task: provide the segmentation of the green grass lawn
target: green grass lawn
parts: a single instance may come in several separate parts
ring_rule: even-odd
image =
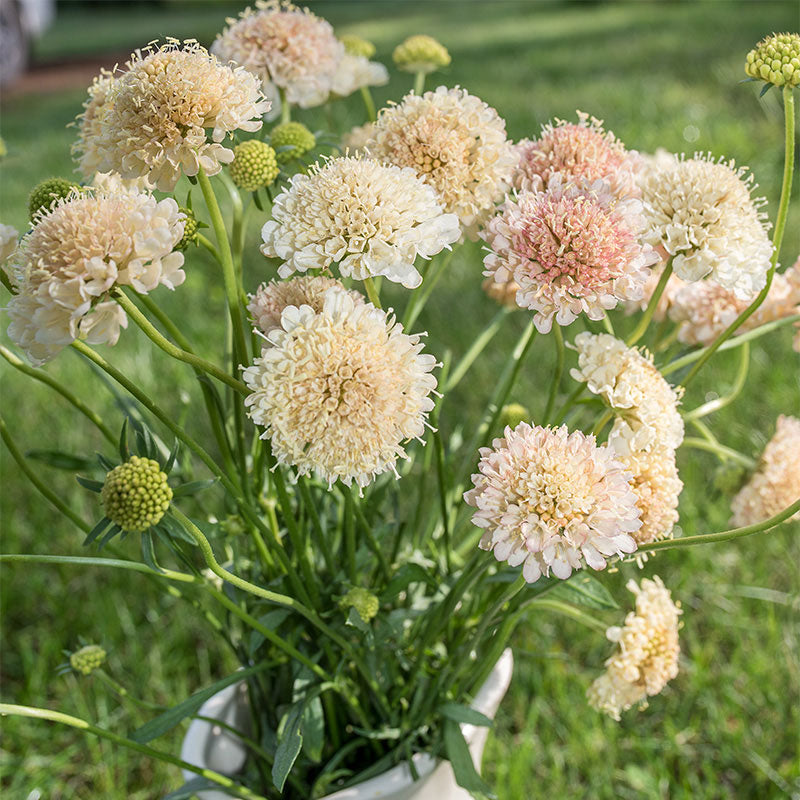
[[[800,525],[709,548],[666,552],[648,562],[643,574],[659,574],[684,606],[681,674],[643,713],[631,710],[619,724],[598,715],[585,705],[584,690],[602,668],[609,643],[571,621],[549,615],[527,619],[515,638],[516,674],[487,749],[484,770],[502,800],[549,798],[759,798],[800,797],[800,636],[798,632]],[[745,53],[766,33],[797,28],[796,2],[564,4],[491,2],[320,3],[315,6],[340,32],[357,33],[376,42],[379,58],[388,64],[393,46],[411,33],[428,32],[447,44],[454,62],[439,82],[464,86],[500,110],[514,139],[534,135],[550,117],[572,118],[577,108],[601,118],[629,147],[642,150],[707,151],[751,166],[774,215],[782,170],[782,115],[777,91],[758,99],[758,85],[741,83]],[[91,681],[56,676],[62,648],[76,648],[79,637],[102,643],[110,652],[109,672],[151,701],[168,704],[230,672],[236,665],[191,607],[141,575],[12,565],[1,568],[3,700],[57,708],[128,733],[145,719]],[[9,798],[151,800],[180,785],[177,770],[39,721],[4,719],[0,752],[0,782]],[[1,106],[0,129],[10,153],[0,164],[0,221],[25,228],[27,192],[41,178],[70,174],[69,148],[75,132],[64,127],[78,113],[86,91],[10,98]],[[35,49],[41,59],[133,48],[161,35],[192,36],[207,44],[235,6],[175,2],[159,9],[70,7]],[[756,457],[771,434],[778,413],[799,413],[798,359],[786,328],[754,345],[749,381],[737,403],[706,420],[724,443]],[[3,365],[3,413],[20,446],[88,453],[103,446],[98,435],[43,386],[22,379]],[[479,289],[481,267],[477,245],[462,249],[419,322],[437,353],[462,354],[496,310]],[[31,489],[2,450],[2,552],[81,554],[80,536]],[[198,252],[178,293],[159,290],[154,296],[205,354],[219,356],[225,323],[223,291],[210,261]],[[154,351],[132,328],[109,355],[197,433],[189,401],[198,402],[190,371]],[[728,523],[730,496],[717,488],[718,463],[709,455],[689,450],[678,455],[684,484],[680,526],[685,535],[720,530]],[[526,319],[514,314],[447,406],[441,423],[446,433],[479,410]],[[65,352],[46,369],[86,398],[116,427],[120,420],[111,392],[73,352]],[[542,339],[527,364],[513,398],[541,415],[553,362],[550,343]],[[720,354],[684,399],[688,409],[729,390],[737,369],[737,354]],[[49,485],[88,520],[97,515],[92,496],[75,486],[73,474],[41,467]],[[309,112],[300,118],[338,131],[364,120],[357,95],[334,106],[330,116]],[[258,226],[254,220],[248,243],[247,287],[273,277],[257,250]],[[796,207],[789,218],[781,262],[791,264],[800,249],[800,215]],[[623,584],[639,570],[630,565],[605,579],[624,609],[631,605]],[[394,74],[390,85],[375,91],[376,100],[398,99],[411,86],[409,76]],[[176,751],[181,735],[177,731],[157,744]],[[389,295],[401,306],[400,291]]]

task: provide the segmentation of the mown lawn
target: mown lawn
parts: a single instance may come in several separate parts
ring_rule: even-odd
[[[486,753],[485,770],[502,800],[549,798],[762,798],[800,796],[800,637],[798,633],[800,525],[785,525],[780,531],[715,547],[666,553],[648,561],[644,574],[660,574],[684,607],[682,674],[643,712],[630,711],[618,724],[587,708],[583,694],[609,652],[607,642],[573,622],[549,615],[528,619],[515,638],[516,674]],[[315,6],[341,32],[357,33],[376,42],[379,58],[388,63],[393,46],[411,33],[428,32],[447,44],[454,61],[439,81],[464,86],[500,110],[514,139],[535,134],[550,117],[572,118],[577,108],[601,118],[631,149],[711,152],[751,166],[774,215],[782,165],[782,116],[776,91],[757,99],[758,87],[740,82],[745,54],[766,32],[797,29],[796,2],[583,4],[513,3],[326,3]],[[90,681],[55,676],[63,648],[75,648],[79,637],[103,643],[110,652],[109,672],[151,701],[168,704],[226,674],[236,665],[189,606],[139,575],[13,565],[1,567],[3,700],[59,708],[124,732],[145,720]],[[0,778],[8,798],[143,800],[159,797],[180,783],[177,771],[46,723],[5,719],[0,756]],[[64,127],[80,110],[84,89],[13,98],[3,104],[0,130],[10,153],[0,164],[0,221],[24,228],[26,192],[43,177],[70,174],[69,148],[75,132]],[[42,59],[133,47],[162,35],[192,36],[207,44],[235,6],[174,3],[158,8],[70,8],[36,48]],[[800,410],[799,364],[787,329],[754,345],[748,385],[735,405],[707,420],[724,443],[755,457],[772,434],[776,416]],[[97,434],[43,386],[22,379],[3,364],[3,414],[21,447],[87,454],[103,446]],[[478,247],[462,250],[419,322],[434,349],[461,354],[497,310],[481,293]],[[31,489],[2,450],[2,551],[79,554],[81,537]],[[225,324],[223,291],[210,263],[199,252],[179,293],[154,295],[208,356],[220,355]],[[127,330],[111,356],[194,430],[190,401],[198,402],[190,372],[154,351],[136,330]],[[729,495],[720,488],[718,462],[708,454],[686,451],[679,462],[684,483],[680,526],[686,535],[721,529],[727,524]],[[474,419],[525,321],[521,313],[511,317],[446,408],[445,431]],[[109,389],[74,353],[65,352],[46,369],[91,401],[114,427],[121,421]],[[553,362],[549,343],[543,339],[528,362],[513,398],[540,415]],[[684,399],[688,409],[731,388],[738,357],[730,353],[719,356]],[[48,484],[88,520],[97,514],[90,495],[75,486],[72,474],[41,467]],[[341,130],[364,120],[355,96],[324,114],[305,114],[310,124]],[[259,220],[254,220],[249,241],[248,288],[272,276],[257,250]],[[792,263],[800,248],[800,215],[795,207],[789,220],[781,262]],[[624,609],[630,604],[623,583],[639,571],[630,566],[605,580]],[[410,86],[409,76],[396,74],[375,99],[398,99]],[[158,744],[175,750],[180,736],[175,733]]]

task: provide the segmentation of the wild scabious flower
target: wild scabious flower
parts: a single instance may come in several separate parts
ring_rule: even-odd
[[[740,300],[730,291],[709,280],[704,280],[686,284],[672,295],[668,316],[678,324],[678,339],[683,343],[708,345],[715,339],[750,305],[754,298]],[[743,333],[771,321],[800,313],[800,261],[782,273],[776,273],[764,303],[739,327],[739,332]]]
[[[450,54],[442,44],[432,37],[427,35],[415,35],[408,38],[393,50],[393,60],[396,66],[401,70],[413,73],[423,73],[427,74],[447,66],[451,63]]]
[[[551,178],[558,173],[565,182],[593,184],[598,180],[606,181],[615,195],[620,196],[639,193],[635,177],[638,165],[637,154],[626,150],[623,144],[609,131],[603,130],[602,121],[578,111],[579,123],[569,123],[563,120],[543,126],[540,138],[533,140],[522,140],[516,146],[520,161],[514,178],[514,187],[519,190],[540,191],[546,188]]]
[[[422,180],[435,189],[445,210],[457,215],[466,233],[474,238],[478,227],[490,215],[509,187],[517,159],[513,146],[506,136],[505,123],[495,110],[478,98],[459,88],[448,89],[442,86],[421,96],[409,93],[400,104],[382,110],[375,125],[373,138],[366,144],[367,151],[377,159],[402,167],[411,167]]]
[[[184,232],[183,216],[173,198],[158,201],[150,194],[134,191],[122,191],[115,194],[97,192],[74,194],[62,200],[48,212],[40,212],[34,220],[33,230],[24,237],[12,260],[8,271],[18,292],[9,302],[7,309],[10,320],[8,336],[25,351],[31,363],[42,364],[78,337],[93,344],[117,342],[120,328],[127,324],[124,311],[107,295],[114,286],[129,286],[145,294],[161,284],[173,289],[184,281],[183,254],[174,251]]]
[[[333,93],[341,97],[345,97],[364,87],[377,86],[382,86],[389,82],[389,72],[384,65],[378,62],[370,61],[367,57],[345,53],[340,60],[333,78],[331,88]]]
[[[640,178],[646,225],[644,240],[670,255],[675,273],[685,281],[696,281],[706,277],[732,292],[739,299],[749,299],[764,286],[773,248],[767,236],[768,224],[765,213],[758,211],[765,201],[751,198],[753,179],[744,168],[736,168],[733,163],[717,162],[698,154],[693,159],[663,158],[649,160]]]
[[[367,486],[378,474],[394,469],[397,458],[406,458],[403,443],[423,434],[436,381],[431,372],[436,365],[435,357],[422,353],[418,335],[407,335],[392,317],[368,303],[356,304],[348,292],[328,290],[320,313],[307,306],[289,306],[283,310],[280,329],[273,329],[267,336],[268,344],[254,365],[244,370],[244,379],[252,393],[245,400],[252,421],[266,428],[262,438],[269,438],[278,463],[293,465],[301,475],[315,473],[330,484],[338,479],[349,485]]]
[[[534,321],[539,332],[550,332],[554,319],[561,326],[569,325],[583,312],[591,319],[601,319],[606,309],[614,308],[618,303],[641,298],[647,274],[646,267],[658,258],[651,247],[639,241],[643,225],[640,202],[633,198],[615,199],[606,184],[599,182],[588,188],[562,182],[560,176],[554,176],[544,192],[524,192],[517,197],[507,199],[500,214],[491,220],[482,235],[491,250],[484,260],[485,274],[501,285],[513,280],[517,285],[516,304],[537,312]]]
[[[606,662],[606,672],[594,681],[587,693],[590,705],[619,721],[621,712],[661,692],[668,682],[677,676],[680,650],[678,633],[681,608],[672,601],[670,593],[657,575],[652,580],[644,578],[639,586],[632,579],[626,586],[636,597],[635,611],[628,614],[622,627],[612,627],[607,630],[607,639],[618,644],[618,649]]]
[[[99,645],[90,644],[85,646],[70,654],[69,659],[69,665],[75,671],[85,676],[87,676],[100,667],[105,663],[107,655],[106,651]]]
[[[285,163],[301,157],[316,147],[316,139],[313,133],[302,123],[291,121],[276,126],[270,133],[270,143],[276,151],[278,163]]]
[[[460,234],[456,216],[443,212],[434,191],[417,178],[412,170],[382,164],[370,158],[339,157],[313,167],[309,173],[294,175],[289,187],[276,197],[273,206],[273,219],[262,227],[263,255],[284,259],[285,263],[279,267],[279,276],[286,278],[294,272],[327,267],[338,261],[340,275],[361,279],[382,275],[409,288],[418,286],[422,278],[413,265],[417,257],[429,258],[457,240]]]
[[[110,71],[103,69],[100,75],[95,77],[88,91],[88,96],[83,105],[84,110],[78,117],[78,139],[72,146],[71,151],[78,159],[78,169],[86,179],[101,171],[100,165],[106,161],[102,151],[104,143],[104,129],[105,121],[113,108],[113,87],[116,79]]]
[[[367,145],[374,135],[375,129],[375,123],[370,121],[362,125],[355,126],[342,136],[341,150],[352,155],[365,154]]]
[[[256,9],[247,8],[238,19],[227,19],[228,27],[218,35],[210,50],[223,61],[231,61],[244,67],[261,81],[264,92],[272,101],[275,109],[280,106],[280,91],[285,92],[285,99],[289,104],[307,108],[320,105],[327,100],[338,65],[345,51],[329,23],[305,9],[281,0],[256,3]]]
[[[256,191],[260,188],[271,185],[279,173],[275,151],[270,145],[257,139],[252,139],[241,143],[234,148],[234,159],[230,166],[230,175],[236,186],[247,191]]]
[[[356,305],[364,304],[364,298],[358,292],[346,289],[343,285],[334,279],[326,276],[302,276],[283,281],[272,281],[261,285],[254,295],[250,295],[247,308],[256,327],[265,335],[281,327],[281,318],[283,310],[288,306],[309,306],[316,314],[322,311],[326,294],[330,289],[347,293]]]
[[[116,467],[107,473],[101,493],[106,518],[127,532],[140,532],[158,524],[168,509],[173,493],[167,482],[167,477],[156,460],[133,455],[130,459]]]
[[[763,451],[757,469],[748,482],[733,499],[731,524],[737,527],[758,523],[780,512],[800,498],[800,419],[782,414],[777,421],[776,432]],[[800,511],[791,518],[800,520]]]
[[[136,52],[119,76],[95,87],[95,99],[103,93],[104,101],[92,110],[91,118],[87,107],[76,150],[80,155],[80,166],[87,178],[95,172],[116,171],[125,179],[147,176],[160,190],[171,191],[182,173],[193,177],[202,169],[209,175],[219,173],[222,163],[233,161],[233,152],[220,143],[235,130],[256,131],[262,126],[260,118],[270,107],[262,95],[256,78],[243,69],[223,65],[196,42],[170,41],[165,45]],[[207,129],[211,129],[211,142],[207,140]]]
[[[570,370],[573,378],[586,383],[591,392],[602,397],[609,406],[617,411],[621,418],[615,425],[609,440],[622,455],[639,450],[646,450],[655,445],[676,449],[683,440],[684,430],[683,421],[678,409],[681,395],[672,388],[654,365],[650,353],[629,347],[609,334],[594,334],[583,332],[576,337],[574,346],[578,353],[578,368]]]
[[[596,446],[595,438],[577,431],[570,434],[565,426],[555,429],[531,426],[523,421],[513,429],[506,427],[503,438],[494,439],[491,448],[481,448],[478,472],[472,476],[473,488],[464,494],[465,502],[477,509],[472,518],[473,524],[485,530],[479,547],[492,551],[498,561],[506,561],[512,566],[522,565],[525,581],[534,582],[543,574],[564,578],[585,565],[597,570],[606,567],[606,557],[636,551],[636,542],[633,536],[640,526],[637,498],[631,489],[630,476],[609,446]]]
[[[759,42],[754,49],[749,52],[746,58],[745,69],[746,74],[752,78],[762,80],[770,84],[781,86],[785,85],[793,87],[800,85],[800,34],[794,33],[784,33],[769,35]]]

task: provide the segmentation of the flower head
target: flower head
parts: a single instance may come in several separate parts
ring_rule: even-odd
[[[749,52],[746,58],[745,69],[746,74],[752,78],[761,80],[777,86],[787,85],[793,87],[800,85],[800,34],[794,33],[783,33],[769,35],[759,42],[754,49]]]
[[[272,184],[279,173],[275,151],[270,145],[257,139],[252,139],[241,143],[234,148],[234,159],[230,166],[231,177],[235,184],[246,191],[254,192],[261,188]]]
[[[364,304],[364,298],[358,292],[346,289],[342,284],[332,278],[324,276],[303,276],[284,281],[274,281],[262,284],[257,290],[256,294],[249,297],[250,301],[247,307],[256,326],[264,335],[281,327],[281,317],[284,309],[288,306],[309,306],[316,314],[322,311],[326,295],[329,290],[341,291],[349,295],[355,305]]]
[[[375,127],[375,122],[369,121],[361,126],[355,126],[343,135],[340,149],[350,155],[366,154],[366,147],[368,143],[374,135]]]
[[[279,100],[279,90],[283,90],[289,104],[307,108],[320,105],[327,100],[338,64],[344,54],[344,47],[336,37],[330,23],[307,10],[282,0],[270,0],[256,3],[256,9],[247,8],[238,19],[229,19],[227,28],[218,35],[210,50],[221,59],[241,65],[261,81],[265,93],[277,107]]]
[[[19,233],[13,226],[7,225],[0,223],[0,265],[4,264],[7,259],[14,253],[18,245]]]
[[[86,676],[90,674],[104,664],[106,659],[107,653],[101,646],[92,644],[93,645],[87,645],[72,653],[69,658],[69,663],[72,669]]]
[[[565,426],[556,429],[537,427],[522,422],[513,429],[506,427],[503,438],[494,439],[491,448],[481,448],[477,474],[472,475],[474,488],[464,494],[465,501],[477,509],[472,518],[473,524],[485,530],[479,547],[493,551],[497,561],[507,561],[512,567],[522,564],[525,581],[536,582],[543,572],[563,579],[585,565],[597,570],[606,567],[606,556],[635,552],[636,542],[633,536],[640,526],[636,495],[631,491],[630,476],[609,446],[596,446],[595,438],[577,431],[570,434]]]
[[[618,644],[618,649],[606,662],[606,672],[594,682],[587,692],[590,705],[619,721],[621,712],[653,695],[660,693],[668,682],[677,676],[680,650],[678,638],[680,607],[672,601],[670,593],[657,575],[652,580],[644,578],[639,586],[632,579],[626,586],[636,597],[636,610],[627,615],[623,627],[612,627],[607,630],[607,639]]]
[[[199,224],[192,210],[180,205],[179,210],[184,217],[184,232],[182,237],[175,246],[176,250],[182,252],[189,248],[190,245],[195,245],[198,243],[199,231]]]
[[[509,186],[517,160],[512,143],[506,139],[505,123],[496,111],[478,98],[459,88],[448,89],[442,86],[421,96],[408,94],[400,104],[382,110],[375,126],[373,138],[365,145],[372,156],[398,166],[413,168],[419,177],[435,189],[446,211],[456,214],[466,232],[473,237],[478,226],[491,214]]]
[[[254,423],[265,426],[264,438],[269,438],[278,463],[294,465],[300,474],[316,473],[330,484],[339,479],[347,485],[367,486],[376,475],[395,468],[396,459],[406,457],[402,443],[422,435],[433,402],[429,396],[437,384],[431,372],[436,365],[435,357],[422,353],[418,335],[405,335],[401,325],[371,304],[356,304],[346,291],[328,290],[320,313],[307,306],[289,306],[282,311],[281,327],[267,334],[268,344],[254,365],[244,370],[244,379],[252,393],[245,400]]]
[[[270,143],[277,153],[278,163],[285,163],[301,157],[316,147],[316,139],[313,133],[302,123],[291,121],[276,126],[270,133]]]
[[[78,157],[79,170],[85,178],[89,178],[100,171],[100,165],[106,161],[103,151],[106,135],[105,129],[106,119],[113,109],[113,89],[116,79],[110,71],[103,69],[100,75],[95,77],[88,91],[88,96],[83,105],[84,110],[78,117],[78,140],[71,146],[72,153]]]
[[[458,221],[454,215],[443,213],[434,191],[418,179],[412,170],[382,164],[370,158],[339,157],[328,161],[322,166],[315,165],[309,173],[294,175],[289,187],[276,197],[273,207],[273,219],[262,227],[263,255],[282,258],[286,263],[279,268],[279,276],[286,278],[296,271],[327,267],[338,261],[340,274],[360,279],[382,275],[409,288],[419,285],[421,277],[413,265],[418,255],[428,259],[459,238]]]
[[[564,182],[592,184],[598,180],[607,182],[616,196],[638,193],[635,177],[638,163],[636,153],[627,151],[622,143],[609,131],[603,130],[602,121],[578,111],[579,123],[569,123],[563,120],[543,126],[540,138],[535,140],[522,140],[516,146],[520,159],[513,185],[519,190],[540,191],[546,187],[553,176],[559,174]]]
[[[524,192],[515,199],[507,199],[500,214],[490,221],[482,236],[492,250],[484,259],[485,274],[501,285],[513,280],[519,287],[515,299],[519,306],[536,311],[535,324],[540,332],[549,332],[554,321],[563,326],[570,324],[583,312],[591,319],[601,319],[605,311],[621,302],[641,298],[648,272],[645,268],[657,258],[651,246],[642,244],[639,237],[643,224],[640,201],[632,198],[615,199],[606,184],[599,182],[588,188],[562,182],[560,176],[553,176],[545,192]]]
[[[396,66],[401,70],[413,73],[423,73],[427,74],[447,66],[451,63],[450,54],[442,44],[432,37],[427,35],[415,35],[408,38],[393,50],[393,60]]]
[[[376,51],[375,45],[370,41],[353,34],[345,34],[339,38],[344,47],[346,52],[352,55],[361,56],[368,59],[372,57]]]
[[[492,277],[484,278],[481,286],[486,295],[499,304],[513,310],[519,308],[516,302],[516,296],[520,286],[512,279],[502,283],[495,281]]]
[[[617,411],[621,417],[614,426],[609,440],[622,456],[638,450],[647,450],[657,445],[675,450],[683,440],[684,430],[683,421],[678,409],[681,394],[671,387],[654,365],[651,354],[628,346],[609,334],[594,334],[582,332],[575,338],[575,348],[578,353],[578,368],[570,370],[573,378],[586,383],[591,392],[602,397],[609,406]]]
[[[196,42],[170,41],[165,45],[136,52],[118,77],[101,82],[94,87],[95,94],[85,112],[76,151],[81,154],[80,166],[87,178],[95,172],[117,171],[125,179],[147,176],[161,190],[172,191],[181,173],[192,176],[202,169],[209,175],[219,173],[222,163],[233,161],[233,153],[220,143],[235,130],[256,131],[262,126],[260,118],[269,108],[256,79],[243,69],[223,65]],[[207,129],[211,129],[211,142],[207,141]]]
[[[733,499],[731,524],[738,527],[758,523],[782,511],[800,498],[800,418],[782,415],[777,419],[776,432],[763,451],[757,469],[748,482]],[[800,511],[791,518],[800,520]]]
[[[107,473],[101,494],[106,517],[126,532],[140,532],[158,524],[168,509],[173,496],[167,477],[157,461],[134,455],[127,461]]]
[[[76,190],[80,189],[78,184],[67,179],[54,177],[39,183],[30,193],[28,203],[29,218],[33,221],[40,210],[48,211],[58,200],[65,198]]]
[[[118,285],[127,285],[145,294],[161,284],[173,288],[184,281],[183,254],[174,251],[184,232],[183,217],[174,199],[158,201],[150,194],[134,191],[121,191],[115,194],[96,192],[75,193],[60,201],[47,213],[39,212],[32,231],[24,237],[11,262],[9,272],[18,292],[9,302],[7,310],[11,323],[8,330],[9,337],[22,348],[33,363],[42,364],[76,338],[85,338],[89,343],[117,342],[120,326],[126,326],[126,317],[117,303],[107,299],[109,290]]]
[[[363,622],[366,623],[370,622],[378,613],[380,606],[379,598],[362,587],[354,587],[348,591],[346,595],[340,600],[340,606],[344,609],[354,608]]]
[[[371,61],[363,56],[345,53],[339,62],[332,81],[332,92],[341,97],[345,97],[364,87],[385,85],[389,80],[389,75],[385,66],[378,62]]]
[[[697,154],[693,159],[662,158],[650,160],[640,179],[646,224],[644,240],[673,256],[674,271],[682,279],[692,282],[707,277],[731,291],[740,299],[750,298],[765,285],[772,249],[767,233],[766,215],[758,211],[764,200],[751,198],[753,183],[752,175],[746,176],[746,168],[735,168],[733,163],[717,162]]]

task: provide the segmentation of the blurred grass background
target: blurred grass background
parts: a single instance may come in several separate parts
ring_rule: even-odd
[[[502,800],[541,798],[800,798],[798,739],[800,727],[799,539],[796,523],[773,533],[710,548],[665,553],[647,563],[644,574],[659,573],[685,608],[681,675],[642,713],[632,710],[618,724],[587,709],[583,694],[609,654],[608,642],[570,621],[550,616],[529,619],[515,638],[516,673],[485,755],[484,770]],[[712,152],[751,166],[774,216],[782,166],[782,114],[777,91],[758,99],[758,85],[741,83],[745,53],[767,32],[798,29],[796,2],[553,3],[499,2],[330,2],[311,4],[341,32],[360,34],[377,44],[377,58],[388,65],[393,47],[411,33],[428,32],[449,47],[454,63],[436,82],[462,85],[500,110],[513,139],[531,136],[551,117],[573,119],[576,108],[598,116],[632,149]],[[227,673],[236,665],[190,608],[139,574],[11,565],[0,569],[3,618],[1,675],[4,701],[54,707],[127,733],[144,719],[90,681],[55,676],[63,648],[76,648],[80,636],[110,650],[110,673],[151,701],[169,704]],[[87,798],[147,800],[160,797],[181,782],[176,770],[85,738],[77,732],[27,720],[4,720],[0,748],[0,784],[9,800]],[[65,3],[55,24],[34,47],[37,62],[65,63],[76,57],[118,60],[121,53],[168,34],[210,42],[239,4],[175,2],[139,4]],[[25,230],[27,193],[38,180],[72,172],[69,151],[75,132],[65,127],[81,109],[85,86],[51,93],[10,94],[3,99],[0,131],[10,152],[0,164],[0,221]],[[781,413],[799,413],[798,361],[787,329],[755,344],[748,385],[736,404],[707,420],[725,444],[757,457]],[[96,433],[44,387],[23,379],[3,365],[3,412],[20,446],[88,454],[103,446]],[[478,246],[463,247],[417,326],[430,332],[430,347],[460,355],[496,311],[481,292]],[[80,554],[81,536],[37,495],[2,450],[2,551]],[[208,356],[218,355],[225,322],[222,289],[203,253],[192,254],[186,284],[174,295],[162,289],[154,296]],[[189,400],[197,401],[190,371],[153,351],[136,330],[127,330],[111,356],[192,429]],[[687,534],[723,529],[728,519],[730,494],[717,489],[718,464],[710,454],[681,452],[681,529]],[[442,424],[449,428],[479,410],[526,319],[517,313],[461,386]],[[92,402],[114,426],[120,422],[111,394],[74,352],[65,352],[46,369]],[[549,343],[542,339],[529,360],[513,399],[530,407],[534,420],[543,408],[552,362]],[[688,409],[730,388],[736,369],[736,354],[720,354],[684,399]],[[72,474],[41,468],[49,484],[88,520],[97,515],[93,496],[76,487]],[[356,95],[333,106],[330,118],[315,111],[299,115],[311,125],[343,130],[364,120]],[[259,219],[250,232],[247,288],[272,277],[257,250]],[[781,261],[793,263],[800,248],[800,214],[790,215]],[[375,91],[376,100],[397,99],[410,88],[410,76],[394,73],[390,85]],[[639,571],[628,567],[606,579],[624,610],[630,605],[623,583]],[[178,731],[157,744],[176,751]]]

